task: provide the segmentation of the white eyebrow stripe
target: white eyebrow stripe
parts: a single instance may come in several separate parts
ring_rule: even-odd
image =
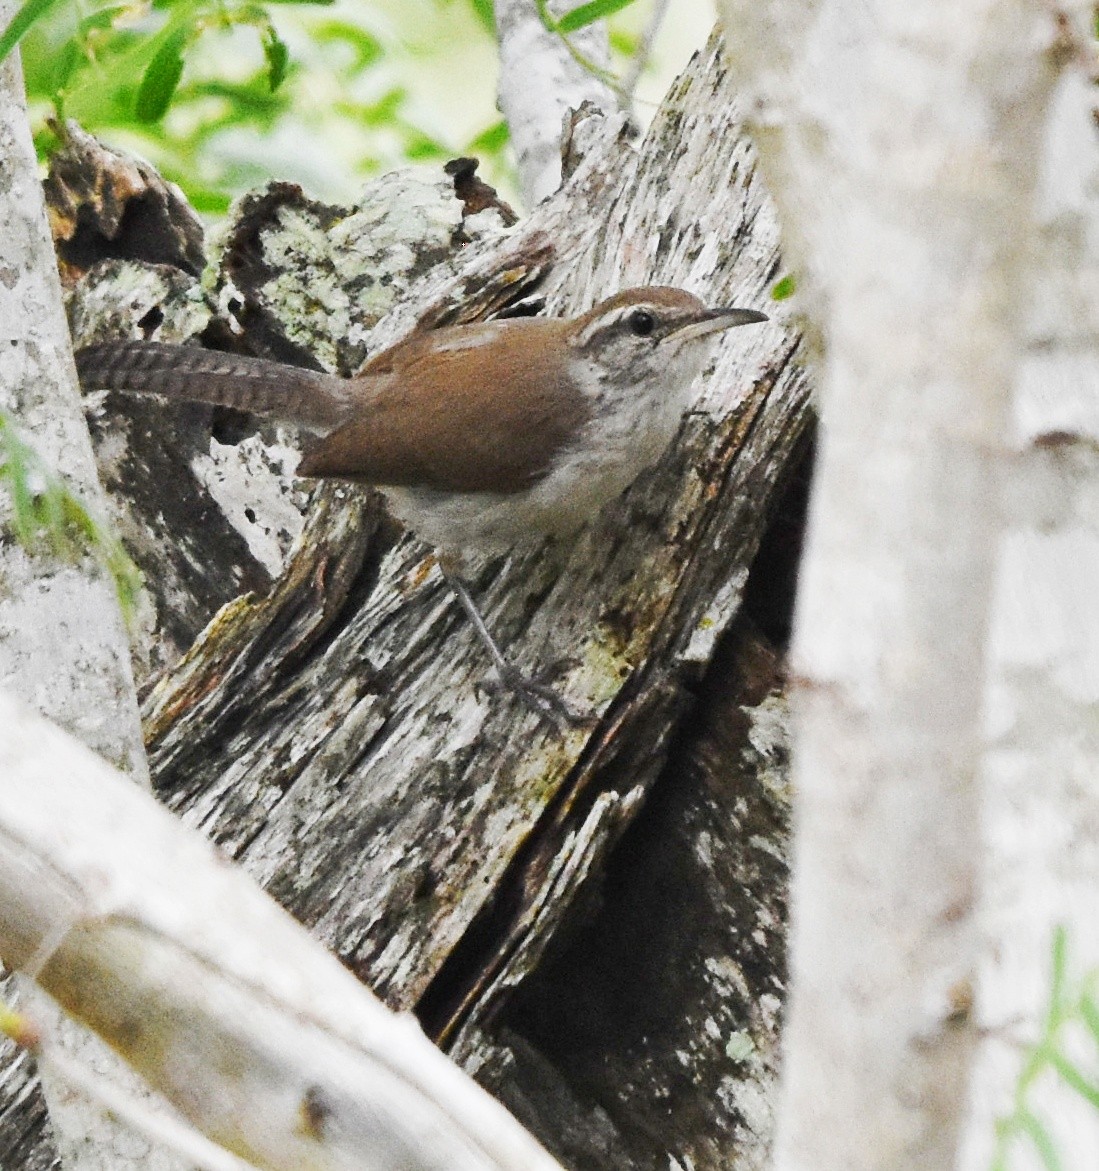
[[[651,303],[638,302],[629,305],[618,307],[613,311],[595,318],[581,333],[574,335],[572,344],[578,346],[586,346],[594,336],[621,323],[630,315],[638,310],[642,310],[652,315],[658,324],[662,321],[661,307]]]

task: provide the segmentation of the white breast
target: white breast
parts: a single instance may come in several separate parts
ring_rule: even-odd
[[[548,535],[563,535],[576,529],[627,488],[640,473],[657,462],[675,434],[689,400],[689,391],[707,356],[710,347],[696,344],[690,348],[697,361],[684,363],[680,354],[670,381],[655,375],[639,386],[621,387],[601,377],[596,367],[578,362],[572,373],[593,404],[593,416],[576,442],[558,456],[553,470],[533,487],[518,493],[454,493],[415,488],[384,488],[394,515],[427,542],[446,552],[500,553],[516,546],[535,544]]]

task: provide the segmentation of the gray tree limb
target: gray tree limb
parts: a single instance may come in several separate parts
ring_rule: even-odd
[[[444,1058],[411,1020],[391,1013],[235,867],[226,866],[215,850],[107,765],[9,697],[0,695],[0,722],[7,731],[0,752],[7,794],[0,830],[0,948],[9,962],[31,974],[67,1012],[95,1030],[204,1134],[257,1167],[276,1169],[461,1169],[465,1171],[553,1171],[556,1165],[503,1109]]]
[[[530,207],[556,190],[561,181],[561,146],[563,123],[569,111],[579,109],[586,101],[608,112],[617,105],[613,92],[595,70],[608,67],[609,52],[606,29],[601,21],[569,35],[568,41],[544,28],[533,0],[495,0],[494,9],[500,60],[498,104],[506,119],[517,163],[521,193]],[[560,0],[550,0],[549,11],[558,16],[573,6]]]

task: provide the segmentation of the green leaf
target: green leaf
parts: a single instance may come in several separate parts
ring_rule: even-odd
[[[125,618],[129,622],[134,616],[143,578],[115,535],[96,520],[83,502],[56,473],[47,468],[35,450],[20,437],[8,416],[0,411],[0,483],[6,487],[11,503],[10,527],[19,543],[33,554],[43,548],[72,562],[89,552],[111,577]]]
[[[555,21],[557,32],[566,33],[575,31],[629,6],[635,0],[592,0],[565,13]]]
[[[233,200],[229,194],[206,187],[197,187],[192,184],[188,190],[188,201],[196,211],[216,216],[224,216],[228,212]]]
[[[548,32],[557,32],[557,27],[556,22],[548,7],[547,0],[535,0],[536,11],[543,26]]]
[[[78,27],[81,34],[95,30],[103,30],[111,28],[116,18],[127,12],[128,8],[123,5],[115,5],[102,8],[88,15],[81,20]]]
[[[55,99],[59,99],[69,83],[75,71],[82,65],[84,58],[79,42],[74,38],[65,41],[41,61],[35,63],[40,68],[25,69],[25,73],[35,72],[33,84],[40,93],[43,88]],[[24,54],[28,54],[33,38],[29,38],[24,44]],[[28,93],[32,92],[32,81],[28,78],[27,85]]]
[[[407,100],[408,94],[406,89],[401,86],[396,86],[387,91],[379,100],[369,105],[360,107],[359,112],[365,124],[369,126],[391,125],[396,121],[400,110]]]
[[[185,28],[176,28],[167,36],[143,74],[136,96],[134,108],[135,116],[139,122],[150,123],[159,121],[165,113],[181,78],[184,66],[183,51],[190,32]]]
[[[321,44],[341,43],[346,45],[354,51],[356,59],[352,68],[357,73],[368,67],[381,58],[384,52],[382,45],[372,34],[349,21],[329,20],[317,25],[314,30],[314,38]]]
[[[67,489],[53,480],[48,480],[43,490],[34,496],[36,519],[36,527],[46,535],[55,552],[72,561],[78,554],[78,547],[70,523],[74,509],[69,508],[65,496]]]
[[[495,26],[494,9],[492,0],[470,0],[471,7],[482,24],[489,33],[495,36]]]
[[[1099,1005],[1088,990],[1081,997],[1079,1008],[1081,1017],[1097,1044],[1099,1044]]]
[[[272,25],[268,24],[264,31],[262,39],[264,55],[268,66],[268,77],[270,90],[273,94],[278,89],[285,77],[289,56],[289,50]]]
[[[1062,1171],[1062,1166],[1052,1137],[1038,1118],[1029,1111],[1024,1110],[1018,1113],[1017,1118],[1018,1126],[1031,1140],[1048,1171]]]
[[[771,290],[771,297],[775,302],[787,299],[796,292],[796,277],[792,274],[787,274],[775,283]]]
[[[1061,1053],[1054,1053],[1051,1057],[1051,1063],[1066,1083],[1081,1096],[1087,1100],[1093,1108],[1099,1110],[1099,1086],[1093,1083]]]
[[[625,57],[634,57],[640,49],[642,38],[638,33],[632,30],[615,26],[608,30],[610,48],[615,53]]]
[[[501,119],[475,137],[468,145],[467,153],[474,154],[495,154],[500,152],[508,142],[510,137],[509,127],[506,120]]]
[[[47,125],[36,130],[33,137],[37,157],[41,160],[50,158],[61,145],[61,138]]]
[[[1058,924],[1053,931],[1051,954],[1050,996],[1046,1022],[1047,1037],[1051,1035],[1065,1015],[1065,988],[1067,961],[1067,931],[1063,924]]]
[[[0,480],[6,483],[12,504],[12,527],[17,541],[25,548],[29,548],[35,539],[33,494],[29,484],[32,453],[18,437],[4,415],[0,414]]]
[[[427,162],[444,159],[451,156],[454,152],[441,142],[415,127],[405,126],[404,154],[408,159],[418,162]]]
[[[27,0],[15,14],[11,22],[0,37],[0,63],[4,60],[27,31],[53,7],[57,0]]]

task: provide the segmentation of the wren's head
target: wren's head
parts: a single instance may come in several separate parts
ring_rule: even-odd
[[[636,389],[652,387],[652,391],[686,390],[704,365],[712,347],[703,341],[732,326],[767,320],[766,315],[750,310],[730,308],[708,308],[699,298],[679,288],[658,286],[626,290],[604,301],[576,320],[568,341],[578,359],[596,364],[602,369],[616,372],[622,382]]]

